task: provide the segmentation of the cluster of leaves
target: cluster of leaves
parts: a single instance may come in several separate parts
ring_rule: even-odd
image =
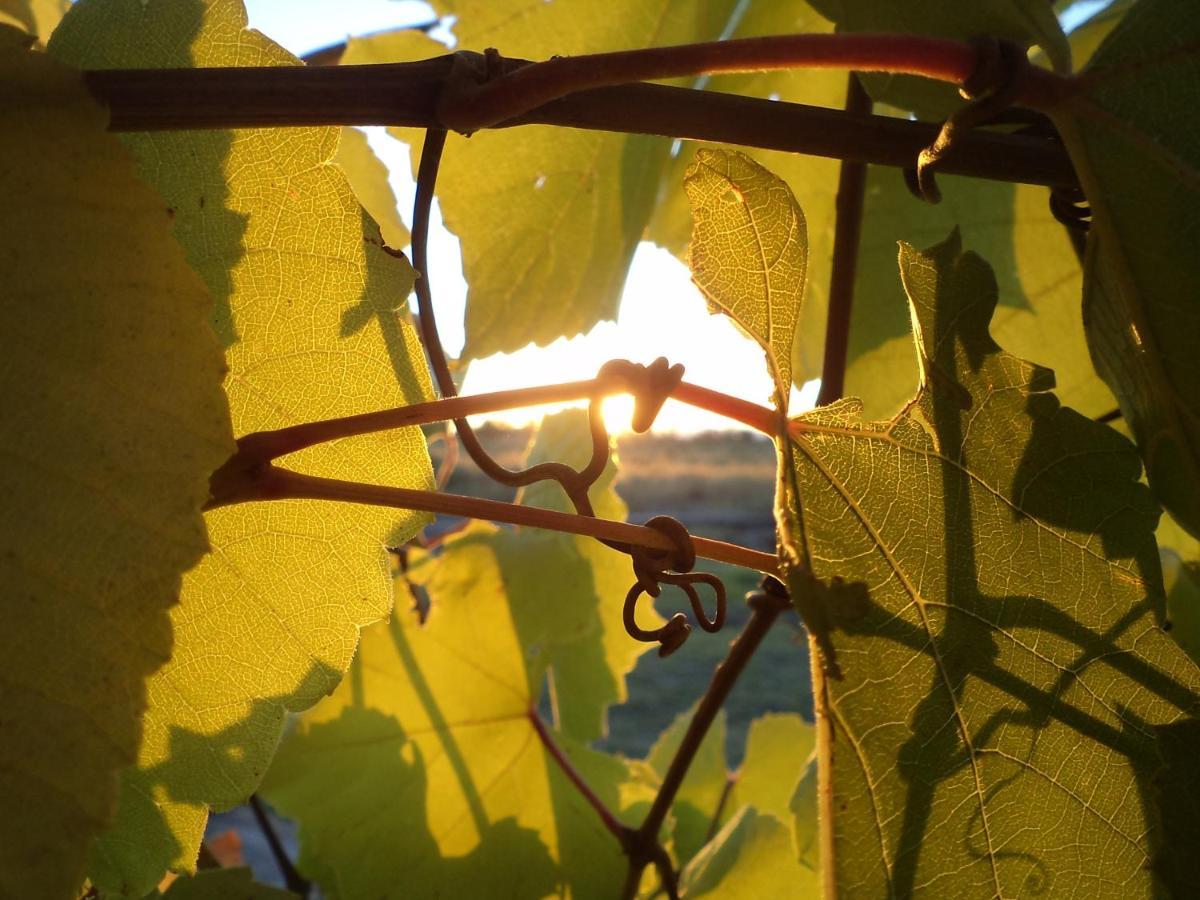
[[[209,809],[230,808],[257,789],[301,825],[301,867],[330,896],[438,895],[469,882],[475,894],[615,896],[626,875],[620,847],[560,763],[563,757],[623,824],[640,824],[687,725],[682,717],[641,761],[594,750],[640,650],[618,628],[628,563],[586,538],[474,525],[400,567],[388,553],[427,524],[422,514],[295,499],[203,511],[209,474],[232,452],[233,435],[430,399],[432,392],[405,305],[414,273],[395,251],[407,236],[361,135],[329,128],[111,135],[74,69],[298,64],[247,23],[240,0],[84,0],[0,3],[0,163],[6,395],[3,540],[0,894],[68,897],[84,880],[102,896],[146,897],[168,870],[193,870]],[[911,199],[896,172],[870,170],[846,383],[858,396],[788,421],[778,440],[781,562],[816,645],[816,726],[782,714],[753,723],[739,773],[728,772],[723,724],[709,731],[661,834],[689,896],[812,896],[824,884],[850,896],[1195,892],[1200,672],[1186,654],[1200,647],[1200,519],[1195,228],[1200,155],[1191,116],[1176,100],[1200,87],[1199,29],[1184,0],[1118,2],[1067,39],[1044,1],[886,4],[864,0],[743,4],[694,0],[540,4],[438,0],[461,45],[532,57],[788,32],[891,31],[961,37],[988,32],[1038,46],[1057,71],[1088,65],[1048,112],[1067,146],[1095,213],[1082,266],[1039,188],[945,178],[939,208]],[[682,151],[655,137],[529,127],[451,139],[438,191],[447,224],[461,239],[469,293],[466,359],[577,333],[613,314],[634,246],[646,237],[686,257],[708,301],[761,343],[780,398],[820,370],[837,163],[770,152]],[[433,487],[423,434],[413,427],[321,444],[284,460],[294,470],[366,483]],[[797,72],[717,76],[707,88],[838,106],[846,76]],[[878,108],[939,118],[959,102],[945,86],[876,76],[864,81]],[[423,33],[401,32],[350,41],[345,63],[407,60],[444,52]],[[529,458],[577,460],[586,429],[576,413],[545,424]],[[170,885],[169,898],[255,891],[244,872],[216,871]],[[624,518],[609,469],[592,498],[602,517]],[[1091,418],[1119,403],[1137,444]],[[528,488],[520,502],[565,509],[565,499],[547,486]],[[1163,633],[1169,607],[1180,642]]]

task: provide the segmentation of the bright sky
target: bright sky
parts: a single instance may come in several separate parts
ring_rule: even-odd
[[[545,348],[528,347],[516,353],[483,359],[471,364],[462,392],[475,393],[593,377],[606,360],[618,356],[647,364],[660,355],[685,366],[686,380],[766,405],[770,402],[771,384],[760,348],[721,316],[709,315],[699,291],[692,285],[686,267],[667,252],[643,242],[635,255],[616,323],[603,322],[588,333],[571,340],[562,339]],[[297,55],[343,40],[347,34],[360,34],[429,21],[434,16],[426,3],[389,0],[246,0],[251,24]],[[457,239],[443,228],[436,206],[430,244],[430,274],[442,337],[448,352],[457,354],[463,343],[463,312],[466,294]],[[403,218],[410,223],[414,189],[405,145],[390,138],[381,128],[366,129],[372,147],[388,167]],[[685,432],[742,427],[721,417],[674,402],[667,402],[654,428]],[[628,398],[613,398],[606,403],[606,419],[613,431],[627,430],[632,405]],[[509,424],[520,424],[542,417],[544,408],[500,414],[497,418]],[[792,412],[812,407],[817,385],[812,382],[801,395],[793,393]]]

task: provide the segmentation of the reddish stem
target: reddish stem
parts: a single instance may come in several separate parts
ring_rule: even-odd
[[[795,69],[839,69],[914,75],[955,84],[964,84],[978,65],[977,51],[965,42],[913,35],[841,33],[772,36],[554,58],[525,66],[480,84],[465,76],[439,103],[439,116],[446,126],[466,132],[499,124],[576,91],[635,82],[704,74]],[[1020,99],[1034,106],[1042,105],[1058,93],[1061,77],[1044,70],[1033,70]]]
[[[535,710],[531,708],[527,711],[527,716],[534,730],[546,751],[555,761],[564,774],[598,814],[605,827],[615,836],[623,848],[627,845],[631,829],[620,822],[614,814],[588,784],[555,740],[545,724]]]
[[[244,469],[325,442],[408,426],[426,424],[479,414],[628,392],[628,386],[621,380],[601,378],[466,396],[459,396],[385,410],[305,423],[271,431],[253,433],[239,438],[237,454],[223,466],[223,470]],[[739,422],[773,437],[778,433],[778,416],[773,410],[723,393],[683,382],[672,393],[672,398]]]

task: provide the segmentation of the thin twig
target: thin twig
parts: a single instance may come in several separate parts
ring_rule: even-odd
[[[224,493],[215,498],[206,508],[213,509],[242,502],[293,499],[327,500],[421,511],[493,521],[589,536],[605,540],[658,550],[675,551],[675,544],[662,531],[634,524],[454,494],[359,483],[307,475],[268,464],[223,484]],[[772,575],[778,571],[778,561],[775,556],[738,545],[701,537],[693,537],[696,555]]]
[[[711,841],[720,828],[720,823],[729,799],[738,781],[736,774],[730,773],[727,777],[705,838],[705,843]]]
[[[366,66],[97,70],[84,73],[85,82],[96,98],[110,108],[110,130],[133,131],[321,125],[381,125],[441,127],[436,104],[454,64],[452,55],[417,62]],[[853,117],[840,110],[654,84],[635,84],[578,92],[501,125],[544,124],[742,145],[906,168],[937,137],[938,125],[885,116]],[[1077,180],[1065,150],[1051,142],[1026,136],[977,131],[964,135],[961,153],[946,162],[944,173],[1034,184],[1076,186]]]
[[[311,888],[311,883],[297,871],[272,824],[261,800],[256,794],[251,794],[248,803],[267,842],[272,854],[289,890],[299,895],[303,898],[308,896]]]
[[[663,779],[650,811],[635,835],[635,847],[629,858],[630,868],[639,870],[636,878],[632,874],[625,884],[640,884],[640,872],[650,860],[640,850],[657,843],[658,834],[690,766],[712,723],[744,668],[779,615],[790,606],[779,589],[773,591],[763,590],[749,598],[753,613],[740,634],[733,642],[724,660],[718,665]]]
[[[861,161],[843,160],[840,167],[839,182],[835,206],[836,218],[822,374],[817,406],[824,406],[842,397],[844,392],[851,318],[865,198],[867,165]],[[863,88],[857,75],[852,73],[848,78],[846,113],[856,115],[867,115],[871,113],[872,101]]]
[[[611,395],[629,392],[629,385],[619,377],[601,377],[594,379],[449,398],[378,411],[304,423],[279,429],[248,434],[237,440],[238,451],[213,478],[220,481],[221,471],[251,467],[321,443],[404,427],[464,418],[472,415]],[[742,423],[770,436],[777,434],[777,415],[773,410],[720,392],[683,382],[671,394],[674,399]]]
[[[605,827],[614,835],[623,848],[627,844],[631,830],[621,822],[587,783],[555,740],[536,710],[530,709],[527,714],[533,728],[547,753],[554,759],[560,769],[597,813]]]

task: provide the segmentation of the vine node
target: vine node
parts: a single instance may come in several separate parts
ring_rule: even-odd
[[[918,154],[915,170],[906,170],[908,185],[920,198],[935,204],[941,201],[941,192],[934,173],[958,147],[962,134],[1004,112],[1022,93],[1031,65],[1024,49],[1015,42],[991,36],[978,36],[968,41],[976,53],[976,64],[971,74],[961,85],[960,94],[971,102],[951,115],[943,124],[935,140]]]

